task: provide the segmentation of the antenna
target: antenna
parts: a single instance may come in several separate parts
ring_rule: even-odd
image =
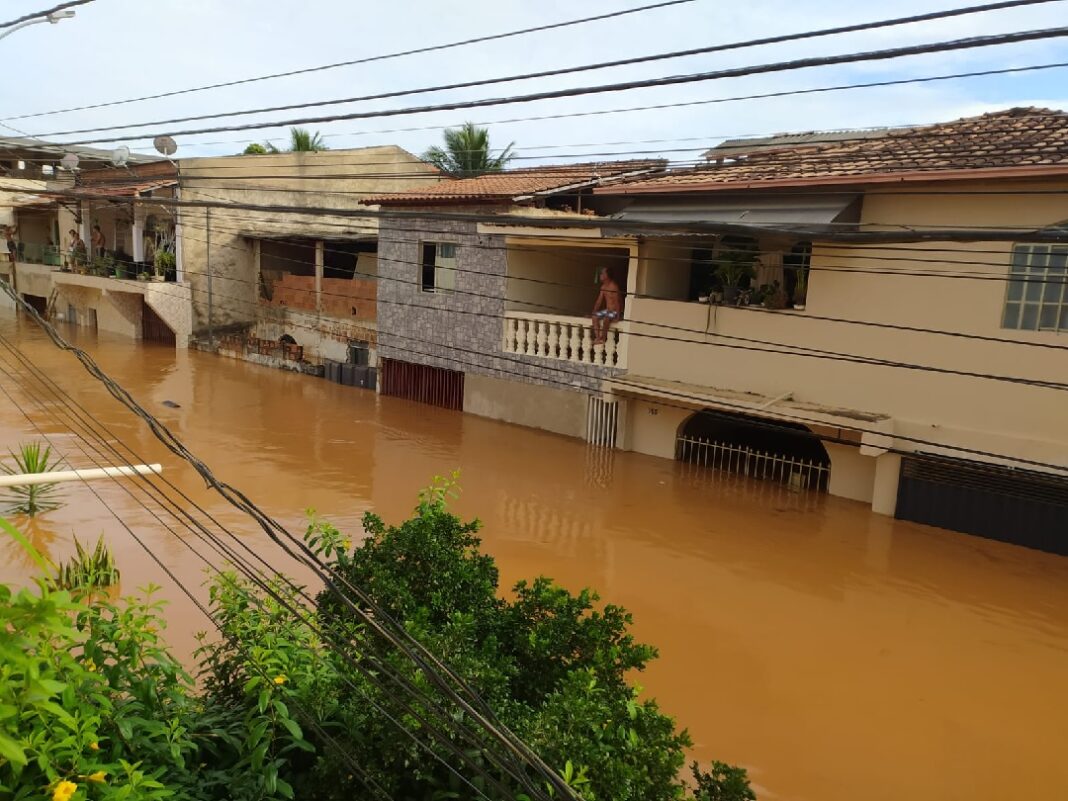
[[[156,150],[164,156],[169,157],[175,153],[177,149],[177,145],[175,141],[172,137],[165,135],[154,137],[153,143]]]
[[[61,158],[60,163],[62,168],[68,171],[73,171],[78,169],[79,162],[80,160],[78,155],[74,153],[67,153]]]
[[[111,158],[112,164],[117,167],[122,167],[127,165],[130,157],[130,149],[126,146],[120,146],[112,151]]]

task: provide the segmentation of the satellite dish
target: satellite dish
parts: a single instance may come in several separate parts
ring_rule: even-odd
[[[60,159],[60,164],[65,170],[72,171],[78,169],[80,159],[75,153],[67,153]]]
[[[168,157],[174,154],[177,149],[177,145],[175,141],[172,137],[165,135],[154,137],[153,143],[156,150],[161,154]]]
[[[123,167],[128,163],[130,155],[130,151],[128,147],[124,146],[120,146],[112,151],[111,158],[112,164],[117,167]]]

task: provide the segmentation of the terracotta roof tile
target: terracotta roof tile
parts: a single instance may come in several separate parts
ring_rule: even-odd
[[[830,183],[840,183],[855,176],[857,184],[873,177],[907,173],[930,173],[931,180],[939,178],[938,172],[996,169],[1062,167],[1068,173],[1068,112],[1039,108],[1015,108],[945,123],[894,130],[879,138],[814,146],[804,145],[762,153],[758,151],[736,161],[676,171],[595,190],[598,195],[655,192],[705,191],[766,183],[774,185]]]
[[[368,204],[399,205],[468,202],[509,202],[538,193],[549,193],[569,187],[593,185],[606,180],[616,180],[626,176],[664,170],[665,162],[658,160],[633,160],[627,161],[574,164],[550,165],[510,170],[464,179],[453,179],[406,192],[386,194],[366,198],[362,202]]]

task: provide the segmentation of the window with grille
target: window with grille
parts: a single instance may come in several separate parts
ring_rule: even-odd
[[[424,242],[422,246],[422,270],[421,285],[422,291],[429,292],[454,290],[455,286],[457,245],[453,243],[444,243]]]
[[[1068,245],[1022,244],[1014,247],[1001,327],[1009,329],[1059,331],[1068,331]]]

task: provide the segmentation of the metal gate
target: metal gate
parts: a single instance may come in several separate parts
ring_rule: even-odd
[[[895,517],[1068,556],[1068,480],[1036,472],[930,457],[902,459]]]
[[[587,422],[587,441],[596,446],[614,448],[616,444],[619,412],[619,400],[606,400],[600,397],[591,395],[588,399]]]
[[[380,378],[381,394],[403,398],[448,409],[462,411],[464,392],[464,373],[443,368],[421,365],[383,357],[380,361]]]
[[[830,467],[816,460],[799,458],[786,454],[764,451],[747,446],[701,438],[677,436],[675,459],[735,474],[787,485],[793,489],[826,491]]]
[[[176,337],[173,331],[145,301],[142,296],[142,337],[144,341],[156,342],[173,346],[176,346]]]

